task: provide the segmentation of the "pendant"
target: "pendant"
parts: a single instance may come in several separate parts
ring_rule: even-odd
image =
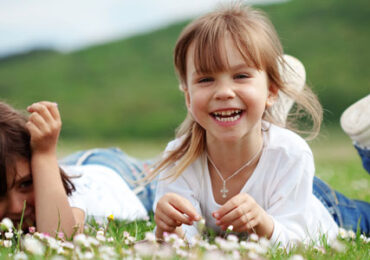
[[[230,191],[226,188],[226,183],[224,180],[223,184],[223,188],[219,191],[222,193],[222,197],[225,198],[227,197],[227,193]]]

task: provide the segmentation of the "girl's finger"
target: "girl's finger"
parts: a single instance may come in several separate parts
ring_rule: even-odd
[[[32,113],[38,113],[45,121],[45,122],[49,124],[53,122],[54,120],[54,119],[51,114],[47,106],[40,103],[36,103],[29,106],[27,110]]]
[[[215,219],[219,220],[232,211],[236,208],[238,208],[240,205],[246,201],[242,196],[236,195],[238,196],[236,196],[232,198],[228,201],[221,207],[215,212],[212,214]]]
[[[233,222],[232,224],[234,228],[233,230],[237,232],[241,232],[250,230],[253,226],[251,225],[251,221],[255,219],[255,217],[252,212],[248,212]]]
[[[44,119],[39,113],[35,112],[33,112],[29,117],[29,122],[30,122],[36,127],[40,130],[38,131],[44,132],[48,130],[47,124]]]
[[[222,224],[220,225],[227,224],[231,224],[245,215],[248,211],[249,210],[247,205],[245,204],[247,203],[244,203],[240,205],[227,213],[223,216],[219,218],[216,222],[216,224]]]
[[[191,203],[186,199],[179,197],[175,197],[177,198],[173,198],[170,202],[173,207],[183,214],[187,215],[190,221],[192,222],[193,220],[197,221],[200,220],[200,216],[197,213],[195,209]]]
[[[40,135],[41,137],[41,132],[39,128],[35,126],[32,122],[30,122],[30,121],[26,123],[26,126],[28,130],[30,133],[31,137],[35,138],[37,139]]]
[[[256,230],[255,229],[258,224],[257,218],[255,218],[251,220],[246,224],[246,231],[249,233],[256,233]]]
[[[173,219],[173,218],[166,214],[164,214],[161,212],[160,212],[158,217],[169,226],[174,227],[178,226],[177,225],[178,220]]]
[[[60,120],[61,116],[60,118],[60,113],[58,108],[58,104],[54,102],[45,101],[41,101],[43,102],[39,102],[44,105],[48,108],[48,109],[54,120]]]
[[[159,217],[156,221],[156,225],[162,229],[163,231],[168,232],[172,232],[176,229],[175,228],[168,225],[166,225],[168,224],[161,219]]]
[[[184,214],[171,204],[166,204],[161,210],[160,212],[163,212],[164,215],[168,215],[167,216],[175,221],[178,221],[185,224],[189,225],[193,224],[192,223],[191,219],[190,219],[184,215]]]

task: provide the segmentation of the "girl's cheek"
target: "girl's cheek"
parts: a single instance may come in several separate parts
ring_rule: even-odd
[[[33,190],[31,191],[30,192],[27,197],[27,203],[29,206],[33,206],[34,208],[35,202],[34,192]]]
[[[238,94],[238,96],[242,98],[242,99],[245,103],[249,103],[257,105],[259,104],[264,105],[266,101],[267,97],[267,91],[262,91],[256,88],[248,88],[241,91]]]

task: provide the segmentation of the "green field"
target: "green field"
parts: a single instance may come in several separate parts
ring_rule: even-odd
[[[172,66],[172,51],[177,38],[186,21],[156,31],[66,54],[49,51],[37,51],[0,60],[0,98],[5,100],[18,107],[23,107],[40,100],[52,100],[58,102],[64,121],[62,138],[91,141],[113,139],[155,139],[171,138],[175,128],[184,118],[186,111]],[[304,62],[308,76],[308,83],[314,87],[325,109],[325,123],[338,126],[339,116],[348,105],[370,92],[368,69],[370,38],[369,28],[370,22],[370,0],[348,0],[295,0],[279,4],[259,7],[267,12],[276,27],[287,53],[294,55]]]

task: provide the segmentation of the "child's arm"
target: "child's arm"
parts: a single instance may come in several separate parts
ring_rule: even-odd
[[[156,207],[155,214],[154,218],[157,225],[156,233],[156,237],[160,239],[163,238],[163,232],[176,233],[180,237],[184,237],[184,233],[181,227],[182,224],[191,225],[193,224],[193,221],[197,221],[201,219],[200,218],[192,204],[185,198],[175,193],[167,193],[159,200]]]
[[[69,204],[67,199],[67,195],[63,185],[58,165],[56,153],[56,148],[61,126],[61,121],[58,109],[57,104],[49,102],[39,102],[31,105],[27,109],[31,114],[27,123],[27,127],[31,135],[31,146],[32,152],[31,165],[35,195],[36,224],[38,232],[46,232],[52,235],[56,232],[63,232],[68,236],[73,234],[75,225],[84,221],[80,214],[79,219],[75,219],[72,209]],[[57,230],[58,226],[61,229]]]
[[[272,219],[266,212],[262,207],[260,207],[252,197],[245,193],[240,193],[229,200],[217,211],[213,213],[213,217],[215,217],[217,221],[216,224],[220,226],[222,230],[226,230],[229,226],[233,225],[233,231],[237,232],[241,232],[256,233],[258,236],[263,237],[271,238],[274,228],[274,224]]]

